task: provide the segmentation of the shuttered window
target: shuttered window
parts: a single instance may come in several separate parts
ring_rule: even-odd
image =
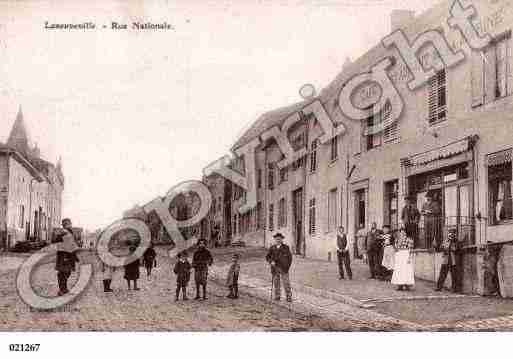
[[[428,104],[429,114],[428,118],[429,124],[434,124],[445,120],[447,115],[446,73],[445,69],[437,72],[429,81],[429,87]]]
[[[331,190],[330,190],[328,194],[328,223],[327,228],[329,233],[330,232],[334,231],[336,227],[337,209],[337,204],[338,192],[336,188]]]
[[[318,140],[316,139],[314,140],[313,140],[311,144],[310,161],[310,172],[312,173],[316,171],[317,167],[317,154]]]
[[[274,206],[275,205],[271,204],[269,206],[269,231],[273,231],[274,229]]]
[[[398,121],[396,120],[391,124],[384,129],[383,136],[383,142],[387,143],[390,142],[395,142],[399,140],[399,132]],[[390,121],[390,117],[392,113],[392,106],[390,102],[391,101],[387,101],[384,106],[380,114],[381,122],[385,122]]]
[[[309,201],[309,234],[311,235],[315,234],[316,228],[316,211],[315,206],[316,208],[315,199],[316,198],[314,198]]]
[[[287,216],[286,209],[286,202],[285,198],[281,198],[279,202],[279,209],[278,207],[279,212],[278,225],[279,228],[286,227],[286,220]]]
[[[513,64],[511,44],[511,33],[507,32],[493,40],[489,46],[481,52],[474,52],[472,58],[472,106],[477,107],[495,101],[499,99],[513,94]]]

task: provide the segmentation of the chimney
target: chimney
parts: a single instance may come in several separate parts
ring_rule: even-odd
[[[415,11],[407,10],[392,10],[390,17],[391,23],[391,32],[393,32],[397,30],[402,29],[412,23],[415,18]]]

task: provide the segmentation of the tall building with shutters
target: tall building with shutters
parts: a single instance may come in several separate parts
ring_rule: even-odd
[[[492,40],[483,51],[472,50],[463,39],[461,33],[447,24],[453,2],[446,0],[419,16],[404,12],[391,14],[391,32],[400,29],[412,44],[424,32],[434,30],[444,37],[453,51],[461,50],[466,58],[454,67],[445,67],[433,42],[419,48],[417,56],[425,71],[440,64],[442,69],[413,92],[408,85],[413,76],[396,47],[385,48],[381,42],[352,62],[346,62],[340,74],[314,98],[263,115],[236,142],[233,149],[237,149],[274,126],[282,127],[288,117],[296,113],[302,118],[294,128],[287,129],[287,136],[295,150],[303,150],[303,156],[285,170],[279,170],[276,165],[284,157],[274,140],[265,140],[257,151],[261,156],[257,165],[264,182],[257,198],[262,205],[266,227],[260,234],[266,247],[271,243],[270,237],[278,231],[284,233],[295,254],[325,260],[334,260],[336,253],[336,228],[341,225],[346,228],[354,258],[361,258],[364,251],[364,236],[374,221],[380,228],[387,223],[394,231],[399,227],[406,196],[413,196],[420,211],[425,205],[427,196],[433,197],[439,208],[436,223],[430,227],[422,217],[415,243],[415,271],[418,278],[435,281],[441,264],[441,253],[434,250],[450,229],[455,227],[462,247],[463,291],[481,293],[485,292],[485,274],[482,268],[487,248],[513,240],[512,162],[513,146],[513,64],[511,30],[513,23],[513,8],[505,1],[464,1],[465,5],[473,4],[478,14],[472,22],[480,34],[491,34]],[[370,71],[371,67],[386,58],[392,59],[392,65],[387,71],[404,103],[402,114],[396,121],[390,121],[392,110],[390,102],[381,108],[367,107],[369,117],[359,122],[346,117],[338,104],[340,91],[356,75]],[[320,142],[322,131],[316,118],[305,116],[303,110],[309,103],[319,100],[336,126],[344,126],[345,133],[324,143]],[[381,91],[375,82],[358,88],[354,97],[357,105],[367,103],[373,98],[379,98]],[[233,227],[237,233],[240,227],[237,215],[234,211]]]

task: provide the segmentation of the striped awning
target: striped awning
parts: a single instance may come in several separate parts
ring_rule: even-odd
[[[466,138],[466,139],[455,142],[440,148],[435,149],[424,153],[415,155],[402,159],[401,162],[402,166],[407,167],[418,166],[422,166],[435,161],[455,156],[464,152],[469,151],[471,147],[470,142],[470,138]]]
[[[509,149],[493,154],[487,156],[487,165],[489,166],[493,166],[502,165],[502,164],[511,162],[512,160],[513,149]]]

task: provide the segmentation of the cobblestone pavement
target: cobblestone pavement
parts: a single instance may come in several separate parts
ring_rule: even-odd
[[[19,298],[14,287],[16,270],[0,270],[0,331],[7,331],[294,331],[365,330],[372,329],[373,323],[360,320],[323,317],[311,313],[294,311],[289,308],[269,303],[254,296],[249,293],[241,295],[241,299],[235,301],[225,298],[227,292],[224,286],[212,283],[209,287],[209,299],[205,301],[174,302],[175,279],[171,272],[173,262],[168,258],[159,255],[158,268],[149,281],[144,274],[139,282],[142,291],[127,291],[122,270],[116,271],[113,283],[114,293],[103,293],[100,279],[94,277],[83,296],[73,303],[59,310],[43,312],[30,310]],[[33,283],[37,291],[43,295],[54,296],[57,291],[55,283],[56,275],[51,262],[40,266],[33,274]],[[80,253],[82,263],[93,263],[97,273],[98,264],[91,254]],[[76,272],[70,279],[71,285],[76,279]],[[192,284],[188,289],[192,298]],[[223,252],[216,258],[222,260]]]

